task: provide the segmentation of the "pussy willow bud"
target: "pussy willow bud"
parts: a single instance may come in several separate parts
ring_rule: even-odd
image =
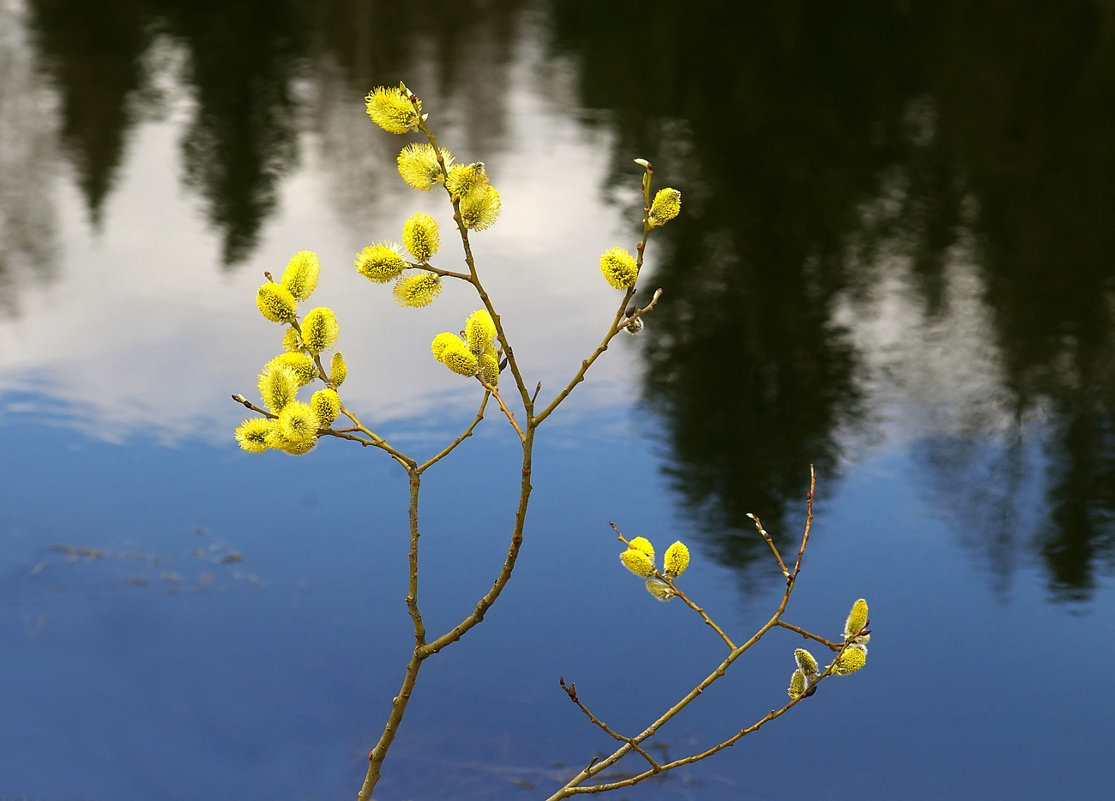
[[[646,579],[645,586],[648,592],[658,600],[664,602],[669,601],[677,593],[664,581],[654,577]]]
[[[601,272],[608,283],[614,288],[626,290],[633,286],[637,280],[638,272],[636,261],[625,249],[618,247],[613,247],[603,254],[600,262]]]
[[[275,357],[269,364],[276,367],[285,367],[292,371],[298,386],[303,386],[314,380],[317,376],[316,366],[310,356],[301,352],[287,352]]]
[[[334,388],[339,387],[347,377],[347,367],[341,353],[336,351],[332,356],[328,383]]]
[[[436,221],[428,215],[423,213],[415,213],[408,218],[403,229],[403,244],[419,263],[428,263],[430,258],[437,252],[440,244],[440,236]]]
[[[242,449],[251,453],[261,453],[270,447],[270,440],[274,427],[274,422],[271,418],[256,417],[244,421],[236,430],[235,435],[237,441]]]
[[[788,690],[788,694],[791,699],[796,699],[800,697],[804,694],[806,687],[806,677],[802,669],[798,668],[793,672]]]
[[[652,576],[655,572],[655,566],[653,560],[645,552],[630,547],[620,555],[621,561],[626,568],[633,573],[638,576],[646,578]]]
[[[263,403],[274,414],[278,414],[284,407],[295,399],[299,385],[298,381],[293,370],[288,367],[268,363],[261,372],[258,381],[258,387]]]
[[[832,673],[835,675],[847,675],[857,671],[865,666],[867,655],[867,649],[860,645],[851,645],[845,649],[843,653],[833,664]]]
[[[373,122],[387,132],[394,134],[404,134],[417,128],[421,115],[421,102],[416,98],[412,101],[412,94],[401,83],[399,88],[378,87],[372,90],[365,98],[366,112]]]
[[[470,351],[477,354],[481,354],[491,346],[496,336],[496,328],[492,317],[486,309],[481,309],[470,314],[465,323],[465,341]]]
[[[393,292],[396,302],[401,306],[414,308],[425,307],[432,303],[441,292],[443,285],[441,277],[435,273],[424,271],[415,274],[401,277],[396,283]]]
[[[672,577],[680,576],[686,569],[689,563],[690,558],[689,551],[686,545],[680,541],[676,541],[670,545],[664,555],[664,566],[666,575]]]
[[[449,170],[446,186],[453,199],[461,200],[488,185],[488,179],[483,162],[477,162],[472,164],[462,165],[458,164]]]
[[[270,321],[284,323],[292,322],[296,315],[296,302],[294,297],[284,286],[270,282],[262,284],[257,292],[257,306],[264,317]]]
[[[628,547],[643,552],[653,562],[655,555],[655,551],[653,546],[649,540],[644,537],[638,536],[628,541]]]
[[[404,147],[400,153],[397,160],[399,173],[406,183],[419,190],[427,191],[435,185],[444,181],[444,176],[437,159],[437,154],[432,145],[425,143],[412,143]],[[439,150],[447,170],[452,169],[455,159],[449,151],[443,148]]]
[[[471,352],[457,335],[446,332],[437,336],[431,344],[431,349],[435,357],[452,371],[461,375],[470,376],[475,375],[479,366],[477,356]]]
[[[285,351],[290,352],[296,352],[301,350],[303,345],[299,331],[292,327],[286,329],[284,334],[282,346]]]
[[[300,251],[290,260],[281,278],[281,285],[289,291],[297,301],[307,300],[316,288],[320,272],[320,262],[316,254],[311,251]]]
[[[855,637],[866,625],[868,617],[868,606],[866,600],[862,598],[855,601],[847,618],[844,629],[843,636],[845,640]]]
[[[499,374],[499,365],[497,356],[494,349],[489,349],[479,357],[479,374],[486,383],[494,387],[498,386]]]
[[[330,308],[320,307],[312,310],[305,315],[301,326],[303,343],[307,349],[314,353],[318,353],[332,346],[337,340],[339,333],[339,326],[335,314]]]
[[[467,229],[479,231],[486,229],[495,223],[501,211],[501,201],[499,193],[494,187],[489,185],[480,188],[461,198],[459,207],[462,223]]]
[[[358,272],[374,282],[381,283],[389,282],[401,274],[407,265],[398,252],[395,246],[380,241],[362,249],[356,258],[354,264]]]
[[[656,193],[649,212],[649,222],[652,227],[658,227],[673,219],[678,215],[681,205],[681,194],[678,190],[671,188],[663,188]]]
[[[642,317],[641,317],[628,321],[625,329],[627,333],[633,336],[641,333],[644,329],[644,323]]]
[[[817,675],[818,671],[818,663],[811,653],[804,649],[800,648],[794,650],[794,656],[797,666],[807,677],[811,678]]]
[[[311,408],[318,419],[321,427],[329,428],[338,416],[340,411],[340,400],[336,390],[326,388],[313,393],[310,402]]]
[[[278,429],[283,438],[291,443],[301,443],[315,439],[321,422],[309,404],[299,401],[292,401],[283,408],[278,417]]]

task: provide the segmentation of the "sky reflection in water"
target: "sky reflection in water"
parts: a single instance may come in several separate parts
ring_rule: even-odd
[[[687,199],[683,217],[650,246],[650,282],[668,290],[644,337],[618,341],[541,437],[528,542],[515,579],[487,623],[428,667],[382,783],[383,797],[535,798],[604,747],[555,684],[564,674],[616,729],[636,731],[720,661],[718,643],[677,604],[657,605],[618,566],[608,520],[663,545],[680,536],[696,546],[687,585],[729,630],[753,628],[779,593],[777,575],[742,513],[755,510],[788,548],[800,530],[810,460],[820,467],[815,540],[789,618],[835,636],[851,599],[868,597],[875,631],[869,668],[718,759],[631,793],[638,798],[804,797],[851,775],[865,797],[1033,798],[1103,792],[1110,691],[1083,684],[1088,667],[1110,663],[1111,592],[1111,338],[1101,308],[1111,300],[1108,239],[1072,239],[1069,266],[1050,267],[1048,241],[1066,239],[1067,217],[1019,200],[1016,185],[1048,175],[1031,151],[1058,130],[1010,139],[1010,113],[987,109],[984,122],[1015,146],[1010,164],[979,158],[1005,149],[962,113],[979,94],[894,60],[881,31],[915,51],[942,36],[959,62],[987,23],[884,10],[860,20],[812,11],[774,38],[747,12],[723,26],[757,48],[725,74],[722,48],[670,49],[693,33],[665,7],[649,17],[648,35],[661,45],[649,78],[596,45],[631,8],[508,2],[470,19],[465,37],[450,24],[362,61],[369,21],[284,3],[259,39],[251,80],[210,53],[221,35],[238,42],[236,19],[148,4],[100,19],[135,61],[106,66],[43,4],[3,4],[0,40],[0,220],[6,245],[0,267],[0,398],[5,550],[0,559],[1,685],[10,689],[0,721],[0,794],[45,798],[330,798],[352,793],[403,664],[410,634],[403,607],[405,480],[384,458],[333,442],[300,459],[239,453],[230,436],[243,414],[227,395],[253,391],[257,368],[277,350],[278,336],[251,302],[262,273],[313,247],[326,265],[314,301],[336,309],[352,374],[345,399],[406,448],[429,454],[471,418],[472,394],[428,357],[428,339],[475,307],[455,286],[425,313],[401,309],[347,266],[360,246],[397,235],[412,210],[441,214],[437,199],[406,191],[392,169],[400,142],[369,125],[358,99],[370,85],[403,77],[424,97],[444,143],[464,159],[483,158],[505,203],[500,223],[474,240],[485,275],[532,380],[555,392],[598,339],[615,301],[594,267],[604,248],[635,239],[637,155],[648,156]],[[428,625],[445,628],[485,590],[503,553],[517,464],[506,428],[491,414],[475,438],[428,479],[423,543]],[[712,744],[781,703],[796,641],[775,637],[679,720],[663,741],[671,757]],[[865,72],[845,43],[859,23],[889,69]],[[77,103],[83,70],[98,76],[104,115]],[[717,122],[700,113],[712,85],[733,104]],[[1014,63],[1004,47],[988,75],[1009,87]],[[1080,180],[1078,217],[1098,213],[1091,180]],[[831,85],[794,46],[834,60]],[[1082,142],[1095,174],[1107,175],[1109,152]],[[1046,113],[1043,86],[1016,98]],[[682,88],[664,77],[683,54]],[[1066,96],[1087,98],[1091,83],[1080,78]]]

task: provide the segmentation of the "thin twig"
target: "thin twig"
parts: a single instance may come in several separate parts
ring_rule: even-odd
[[[477,375],[478,380],[495,399],[518,435],[521,441],[525,442],[526,437],[519,425],[512,411],[506,405],[497,388],[486,381]]]
[[[757,529],[760,534],[768,544],[785,578],[789,579],[790,573],[785,564],[770,534],[766,531],[757,515],[749,512],[746,516],[752,519]]]
[[[417,471],[420,473],[444,458],[466,439],[472,435],[473,431],[482,420],[484,416],[486,405],[491,395],[491,391],[486,391],[478,411],[472,423],[455,439],[441,451],[437,454],[429,459],[421,465],[417,467]]]
[[[795,632],[807,639],[813,640],[826,646],[835,651],[841,649],[843,643],[835,643],[812,633],[797,626],[778,620],[777,625],[781,627]]]
[[[652,767],[652,772],[657,772],[660,768],[659,764],[631,738],[622,735],[614,731],[604,722],[596,717],[579,698],[576,693],[575,683],[566,684],[563,677],[559,677],[559,683],[570,699],[588,718],[590,722],[599,727],[612,738],[624,743],[631,745],[632,749],[643,756]]]

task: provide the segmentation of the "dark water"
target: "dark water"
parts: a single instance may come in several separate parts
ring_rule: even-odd
[[[476,305],[458,290],[422,312],[400,309],[348,266],[369,241],[393,238],[411,211],[441,208],[401,186],[392,161],[401,142],[369,124],[360,100],[371,86],[404,80],[423,97],[440,140],[465,160],[484,159],[504,202],[500,223],[475,238],[479,262],[531,381],[553,394],[597,342],[616,301],[594,266],[602,250],[637,238],[639,155],[684,194],[683,214],[651,240],[646,269],[665,295],[642,336],[617,343],[540,435],[528,538],[514,579],[484,624],[426,666],[377,798],[543,798],[608,744],[556,686],[564,675],[614,728],[635,734],[718,663],[723,647],[681,604],[656,605],[618,564],[608,520],[664,545],[680,536],[694,551],[683,585],[726,629],[743,636],[777,603],[780,577],[745,513],[756,512],[787,550],[801,531],[810,463],[819,475],[814,539],[788,619],[836,637],[852,599],[869,599],[875,633],[868,666],[721,755],[615,797],[789,799],[853,790],[863,798],[955,799],[1106,796],[1115,555],[1115,229],[1114,16],[1105,4],[815,3],[480,2],[443,4],[110,2],[77,14],[70,3],[0,1],[0,636],[0,799],[293,799],[353,797],[407,657],[405,479],[383,456],[329,441],[305,457],[242,454],[230,435],[243,416],[227,395],[248,391],[279,343],[251,302],[262,272],[311,247],[326,266],[314,301],[336,309],[351,373],[346,398],[382,435],[427,456],[470,421],[475,397],[429,358],[427,341]],[[423,588],[430,629],[450,627],[487,588],[505,550],[519,467],[507,428],[494,415],[425,485]],[[673,758],[711,746],[781,704],[798,639],[773,636],[663,732],[660,749]]]

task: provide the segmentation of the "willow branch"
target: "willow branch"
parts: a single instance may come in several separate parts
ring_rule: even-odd
[[[460,200],[453,197],[448,188],[448,172],[435,136],[423,122],[418,123],[418,129],[424,134],[437,155],[438,162],[442,172],[443,183],[453,208],[453,215],[461,240],[468,270],[468,279],[474,286],[485,308],[491,316],[503,351],[525,407],[528,419],[533,409],[530,397],[524,380],[508,338],[503,328],[501,320],[488,294],[479,278],[466,227],[460,213]]]
[[[652,771],[656,772],[661,769],[657,762],[631,738],[626,737],[614,731],[604,722],[596,717],[584,704],[579,698],[576,693],[575,683],[566,684],[563,677],[559,677],[559,683],[570,699],[588,718],[591,723],[597,726],[612,738],[631,745],[633,749],[644,757],[652,767]]]
[[[644,730],[607,757],[586,767],[546,801],[557,801],[579,793],[601,792],[629,785],[623,784],[581,786],[587,781],[618,762],[638,745],[652,736],[684,708],[724,675],[734,662],[756,644],[769,630],[777,625],[788,604],[800,570],[801,556],[809,540],[813,515],[812,510],[815,487],[815,474],[811,465],[810,472],[810,487],[807,497],[807,513],[797,565],[789,577],[781,600],[771,617],[745,642],[733,649],[717,668]],[[771,712],[757,723],[716,747],[715,751],[723,748],[779,716],[799,702],[800,698],[791,700],[782,710]],[[817,681],[831,673],[831,664]],[[639,775],[641,780],[657,771]],[[674,766],[687,763],[679,761]]]
[[[487,391],[490,394],[494,397],[507,418],[519,437],[521,442],[525,441],[525,436],[523,431],[520,427],[513,413],[507,406],[498,390],[498,388],[490,384],[478,375],[477,378]]]
[[[784,577],[788,579],[790,577],[790,573],[785,564],[770,534],[766,531],[757,515],[747,512],[746,516],[752,519],[758,532],[762,536],[769,546],[781,570]]]
[[[799,634],[804,638],[812,640],[822,644],[835,651],[839,650],[843,647],[843,643],[836,643],[823,638],[797,626],[779,620],[777,625],[781,627],[795,632]]]
[[[529,500],[532,490],[531,480],[534,428],[528,426],[525,431],[522,446],[522,469],[519,500],[516,509],[511,538],[505,560],[490,589],[479,599],[473,612],[443,634],[420,648],[420,657],[423,659],[460,640],[463,635],[483,620],[489,608],[494,604],[510,579],[521,548]]]
[[[487,402],[491,394],[490,391],[486,391],[482,400],[480,406],[474,419],[464,431],[441,451],[416,468],[417,472],[421,473],[447,456],[466,439],[470,437],[478,424],[483,420]]]

